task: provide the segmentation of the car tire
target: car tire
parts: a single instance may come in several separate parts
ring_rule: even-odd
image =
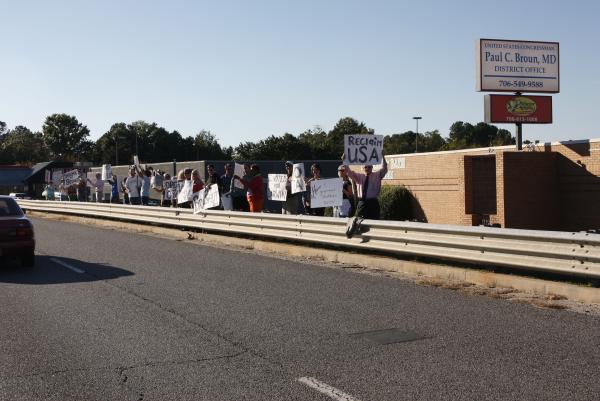
[[[35,266],[35,256],[33,253],[22,257],[21,259],[21,263],[23,267],[26,267],[30,268]]]

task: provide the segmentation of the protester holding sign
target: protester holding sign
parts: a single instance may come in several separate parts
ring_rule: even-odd
[[[292,161],[286,161],[285,166],[287,177],[287,182],[286,186],[287,192],[286,202],[282,206],[282,214],[296,215],[300,213],[300,209],[302,192],[292,193],[293,170],[294,164]]]
[[[137,174],[135,166],[131,167],[129,172],[129,176],[126,180],[126,189],[129,199],[129,203],[132,205],[140,205],[141,201],[140,196],[140,191],[142,184],[142,180]]]
[[[222,192],[223,185],[220,177],[216,171],[214,165],[210,164],[207,167],[208,176],[206,182],[207,187],[211,188],[215,185],[218,189],[219,195],[219,199]],[[216,210],[221,209],[220,203],[217,205],[210,208],[204,208],[210,210]]]
[[[249,204],[247,198],[247,190],[239,180],[232,179],[230,186],[230,190],[232,195],[233,210],[240,211],[249,212]],[[236,170],[239,170],[239,166],[242,166],[242,179],[248,181],[252,180],[251,169],[250,164],[246,163],[241,165],[235,162]],[[233,176],[238,175],[236,171]]]
[[[249,180],[244,179],[235,174],[233,179],[240,181],[248,191],[247,194],[248,203],[249,203],[250,212],[261,212],[263,208],[264,202],[264,183],[261,175],[260,174],[260,168],[256,163],[251,166],[250,172],[253,177]]]
[[[163,181],[161,184],[160,190],[156,189],[161,193],[161,207],[170,207],[173,203],[173,199],[177,196],[173,193],[176,192],[177,185],[176,181],[172,180],[170,174],[165,173],[163,177]]]
[[[111,179],[107,181],[111,186],[111,196],[110,203],[120,203],[119,192],[119,184],[118,179],[116,175],[112,174],[112,179]]]
[[[178,188],[177,207],[184,208],[192,208],[192,203],[194,191],[194,184],[192,178],[193,170],[190,168],[186,168],[185,170],[181,170],[178,176]],[[203,188],[203,184],[199,177],[199,173],[196,173],[197,180],[196,184],[198,191]]]
[[[354,216],[355,210],[355,202],[352,183],[349,178],[346,170],[346,166],[340,165],[338,168],[338,174],[339,178],[343,180],[343,187],[342,191],[343,195],[343,202],[340,208],[339,213],[339,217],[350,217]]]
[[[103,200],[104,182],[105,181],[100,178],[102,177],[101,173],[96,173],[95,176],[95,180],[96,181],[92,182],[88,179],[89,182],[93,185],[96,202],[102,202]]]
[[[306,182],[307,193],[305,197],[305,206],[306,210],[309,215],[318,216],[324,216],[325,211],[325,207],[311,207],[311,183],[317,180],[321,180],[321,169],[320,165],[315,163],[311,167],[311,172],[313,176]]]
[[[348,176],[356,183],[358,202],[356,216],[368,219],[380,219],[380,207],[378,199],[381,187],[381,181],[387,172],[387,163],[382,153],[382,168],[374,173],[372,165],[364,165],[363,170],[364,174],[354,172],[346,165],[343,166]],[[346,159],[343,155],[342,160]]]
[[[129,197],[129,195],[127,191],[127,187],[126,184],[128,177],[124,177],[121,182],[120,185],[120,192],[124,193],[123,194],[123,204],[130,204]]]
[[[76,188],[76,192],[77,200],[80,202],[86,202],[87,200],[87,190],[86,179],[82,176],[77,184]]]

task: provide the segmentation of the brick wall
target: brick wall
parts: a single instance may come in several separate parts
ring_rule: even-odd
[[[490,206],[489,191],[483,190],[476,195],[469,188],[491,185],[491,170],[488,165],[482,172],[476,157],[493,157],[495,161],[496,214],[490,213],[490,222],[499,224],[504,227],[577,231],[600,227],[600,139],[541,144],[532,151],[515,152],[512,146],[429,153],[386,156],[391,170],[383,184],[404,185],[413,193],[415,199],[413,210],[416,218],[423,218],[430,223],[467,225],[478,224],[477,213]],[[472,209],[479,202],[481,210]],[[474,195],[482,197],[475,201]]]

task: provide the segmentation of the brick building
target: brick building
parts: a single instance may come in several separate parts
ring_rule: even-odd
[[[600,229],[600,139],[538,144],[535,148],[519,152],[512,146],[451,151],[387,156],[390,171],[383,183],[406,186],[413,195],[413,213],[416,219],[439,224],[477,225],[487,222],[509,228],[573,231]]]

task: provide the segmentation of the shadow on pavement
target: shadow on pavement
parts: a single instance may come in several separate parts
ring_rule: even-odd
[[[104,264],[95,263],[91,263],[75,259],[45,255],[36,255],[36,262],[35,267],[22,267],[19,261],[14,259],[0,259],[0,283],[26,284],[33,285],[59,284],[89,282],[114,279],[134,275],[132,272],[116,267]],[[80,270],[84,273],[75,272],[55,261],[56,260]]]

